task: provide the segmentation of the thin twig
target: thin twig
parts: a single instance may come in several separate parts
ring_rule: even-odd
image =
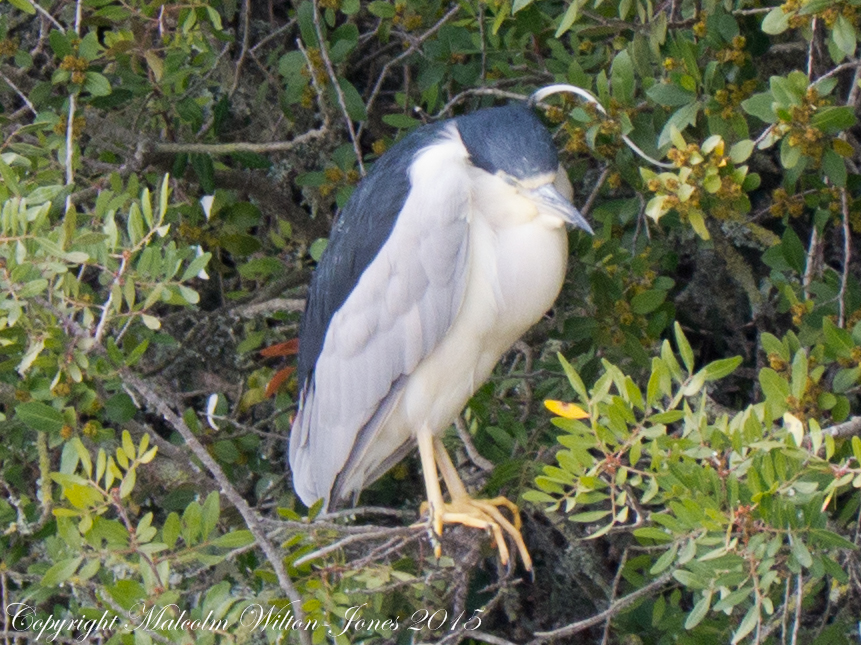
[[[513,642],[491,634],[481,631],[469,631],[469,638],[482,642],[488,643],[491,645],[515,645]]]
[[[589,197],[584,205],[580,210],[581,215],[585,216],[590,212],[593,205],[598,196],[599,192],[610,173],[610,166],[605,166],[600,175]]]
[[[473,443],[472,438],[462,418],[458,415],[454,421],[454,425],[461,441],[471,462],[483,471],[488,472],[494,470],[494,464],[481,455]]]
[[[803,296],[805,301],[810,299],[810,286],[813,280],[813,274],[816,264],[816,258],[818,254],[819,244],[819,236],[817,227],[814,225],[811,231],[810,240],[807,254],[805,271],[802,282]]]
[[[313,19],[315,30],[318,40],[319,50],[340,106],[355,153],[360,173],[363,177],[366,173],[363,162],[363,157],[357,135],[351,118],[347,109],[345,96],[339,82],[333,65],[329,57],[320,21],[319,9],[317,0],[313,0]]]
[[[297,20],[292,19],[260,40],[249,50],[252,55],[260,48],[292,27]]]
[[[856,69],[861,68],[861,60],[854,60],[849,62],[843,63],[835,67],[816,79],[812,84],[815,85],[840,73],[845,70],[854,68]]]
[[[242,41],[240,53],[236,65],[232,86],[229,92],[229,96],[233,95],[238,87],[240,79],[240,74],[247,54],[249,50],[250,34],[250,21],[249,17],[250,11],[250,0],[243,0],[241,16],[242,26]]]
[[[237,307],[232,310],[231,314],[243,318],[253,318],[278,312],[294,312],[301,313],[305,307],[305,299],[299,298],[274,298],[261,302],[254,302]]]
[[[675,569],[666,572],[644,587],[618,600],[612,604],[604,611],[591,617],[548,632],[536,632],[533,640],[529,641],[528,645],[539,645],[554,639],[572,635],[583,631],[612,617],[642,598],[647,597],[665,585],[672,579]]]
[[[16,86],[14,82],[1,72],[0,73],[0,77],[18,96],[24,103],[29,111],[36,117],[38,113],[34,105],[29,100],[27,96]]]
[[[529,97],[517,93],[495,88],[474,88],[462,92],[451,98],[433,118],[441,118],[450,113],[451,109],[466,98],[473,96],[494,96],[500,98],[515,100],[525,100]]]
[[[801,572],[799,572],[796,577],[796,603],[794,621],[791,642],[790,640],[790,645],[797,645],[797,640],[800,627],[802,609],[803,587],[803,580]]]
[[[65,178],[66,187],[74,183],[74,171],[73,167],[74,147],[74,126],[77,94],[73,93],[69,95],[69,107],[67,117],[66,133]]]
[[[409,48],[396,57],[386,63],[381,70],[376,82],[366,103],[366,110],[369,114],[381,90],[384,81],[390,69],[415,52],[425,40],[434,34],[450,19],[459,11],[460,5],[456,5],[426,32],[412,42]],[[359,127],[357,136],[361,137],[367,122],[362,122]]]
[[[232,485],[219,465],[200,442],[188,426],[182,416],[178,413],[147,383],[129,370],[123,370],[121,375],[125,383],[137,390],[150,407],[163,417],[185,440],[186,444],[218,483],[221,490],[238,511],[275,572],[282,590],[291,601],[293,612],[298,622],[305,623],[305,614],[302,606],[301,597],[287,574],[282,557],[270,542],[261,526],[259,517]],[[311,635],[305,630],[299,630],[299,636],[303,645],[311,645]]]
[[[304,133],[289,141],[280,141],[264,143],[239,142],[215,144],[189,143],[157,143],[153,145],[152,150],[159,153],[198,153],[215,155],[239,152],[247,152],[262,153],[288,151],[298,146],[303,145],[314,139],[319,138],[325,134],[325,128],[321,127]]]
[[[618,566],[611,590],[610,601],[611,604],[615,600],[624,567],[628,556],[629,550],[626,548],[623,553],[621,560]],[[603,635],[601,645],[609,645],[610,630],[612,621],[612,616],[605,622]]]
[[[425,527],[422,525],[380,530],[351,535],[305,555],[294,562],[294,566],[297,567],[354,543],[381,538],[404,535],[410,535],[417,532],[421,533],[425,531]]]
[[[64,34],[65,34],[65,29],[48,11],[41,7],[38,1],[29,3],[36,9],[36,11],[48,20],[55,26],[57,30]]]
[[[401,518],[411,518],[415,515],[413,511],[405,511],[383,507],[366,506],[368,507],[359,507],[331,512],[323,513],[315,518],[314,523],[326,520],[332,520],[344,518],[351,519],[361,516],[370,515],[380,515]]]
[[[111,307],[113,306],[114,286],[120,284],[127,265],[127,255],[123,254],[120,265],[114,277],[106,303],[102,307],[102,314],[94,333],[93,338],[96,344],[100,344],[105,331]]]
[[[849,275],[851,252],[851,234],[849,220],[849,210],[847,190],[844,186],[841,190],[842,219],[842,223],[844,242],[844,250],[843,267],[839,295],[839,309],[838,326],[842,328],[845,323],[846,313],[845,308],[846,306],[845,299]]]

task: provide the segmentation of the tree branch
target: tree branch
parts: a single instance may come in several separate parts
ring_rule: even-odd
[[[137,390],[151,408],[158,412],[183,438],[190,449],[203,464],[218,483],[222,491],[241,515],[257,543],[272,566],[277,577],[281,588],[291,601],[293,605],[292,609],[297,621],[301,623],[306,620],[302,605],[301,597],[289,577],[284,566],[283,559],[270,542],[260,524],[259,517],[232,485],[219,465],[199,441],[181,416],[146,382],[128,369],[124,369],[120,372],[124,382]],[[311,634],[305,630],[298,630],[301,642],[305,645],[311,645]]]
[[[642,598],[647,597],[665,585],[672,579],[675,568],[660,576],[644,587],[618,600],[612,604],[604,611],[591,617],[548,632],[535,632],[535,638],[527,645],[539,645],[554,639],[576,634],[588,628],[601,623],[612,617]]]

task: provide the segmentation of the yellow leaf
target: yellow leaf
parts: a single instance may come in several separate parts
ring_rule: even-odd
[[[793,438],[797,447],[801,447],[802,445],[804,434],[804,429],[802,421],[795,416],[787,412],[783,416],[784,426]]]
[[[564,418],[571,419],[582,419],[589,418],[589,414],[575,404],[554,400],[545,400],[544,404],[547,409],[553,413]]]

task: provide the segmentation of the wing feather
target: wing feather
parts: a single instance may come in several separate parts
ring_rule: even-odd
[[[467,278],[468,218],[470,193],[464,169],[468,155],[456,132],[449,132],[417,154],[411,167],[410,189],[387,239],[360,274],[353,288],[330,319],[313,367],[307,371],[304,393],[291,435],[290,460],[296,491],[307,505],[322,497],[334,503],[350,495],[384,472],[379,470],[393,455],[401,453],[412,437],[384,435],[391,445],[378,445],[391,409],[397,402],[403,381],[443,338],[459,310]]]

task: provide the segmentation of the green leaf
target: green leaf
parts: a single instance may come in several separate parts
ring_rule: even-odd
[[[323,253],[328,245],[328,238],[317,238],[311,245],[309,249],[309,254],[314,261],[319,262],[322,257]]]
[[[662,530],[652,527],[643,527],[645,528],[634,529],[633,533],[635,537],[640,538],[653,540],[657,542],[669,542],[673,541],[673,536]]]
[[[562,366],[571,386],[580,397],[582,402],[590,400],[584,383],[575,369],[565,358],[561,353],[557,353],[557,358]]]
[[[380,0],[375,0],[369,3],[367,7],[369,12],[373,15],[380,18],[389,19],[396,17],[396,9],[391,3]]]
[[[754,150],[754,140],[746,139],[736,143],[731,147],[729,155],[732,162],[736,164],[742,163],[748,159]]]
[[[84,90],[89,92],[94,96],[106,96],[111,94],[112,89],[110,83],[106,77],[99,73],[88,71],[85,75],[85,81],[83,87]]]
[[[678,569],[673,572],[673,577],[684,586],[690,589],[702,589],[706,587],[707,581],[700,575],[695,574],[687,569]]]
[[[69,579],[75,572],[83,560],[83,555],[59,561],[46,571],[41,581],[42,587],[51,587],[59,585]]]
[[[212,491],[207,497],[202,507],[201,536],[205,540],[214,529],[218,521],[220,514],[220,497],[218,491]]]
[[[803,274],[806,266],[806,253],[805,248],[800,239],[792,228],[787,228],[782,238],[781,247],[785,259],[797,273]]]
[[[832,36],[834,43],[841,52],[848,56],[853,56],[856,49],[856,32],[852,23],[842,14],[838,13],[837,19],[833,27]]]
[[[534,2],[534,0],[515,0],[512,7],[512,15],[525,8]]]
[[[671,547],[661,555],[652,567],[649,572],[651,575],[655,575],[659,574],[665,570],[674,562],[678,549],[678,543],[674,543]]]
[[[33,15],[37,12],[30,0],[8,0],[11,5],[24,12],[30,15]]]
[[[635,82],[633,65],[630,56],[626,50],[622,50],[617,54],[612,63],[611,68],[611,79],[613,96],[624,105],[628,105],[633,104],[635,91]]]
[[[233,255],[238,256],[247,256],[257,252],[262,248],[261,242],[254,236],[246,234],[226,234],[219,237],[219,242],[223,248]]]
[[[789,27],[789,20],[790,14],[784,13],[781,7],[776,7],[769,12],[763,20],[761,24],[761,30],[765,33],[771,35],[775,35],[785,32]]]
[[[193,278],[197,277],[200,272],[204,270],[212,256],[212,253],[207,252],[194,258],[189,264],[179,281],[184,282]]]
[[[105,415],[109,420],[119,424],[124,424],[133,418],[136,414],[137,410],[131,397],[123,391],[111,397],[105,404]]]
[[[667,121],[659,136],[658,147],[663,147],[671,142],[672,129],[675,128],[680,132],[684,131],[689,126],[696,125],[697,116],[701,105],[699,100],[688,105],[680,107]]]
[[[822,161],[822,168],[827,178],[837,187],[845,187],[847,178],[847,170],[844,158],[839,155],[830,148],[824,150]]]
[[[758,376],[761,388],[767,399],[775,399],[784,402],[790,394],[790,384],[776,372],[770,368],[762,368]]]
[[[836,373],[832,382],[832,388],[834,392],[840,394],[845,393],[854,388],[858,383],[861,376],[861,367],[845,368],[841,369]]]
[[[706,382],[723,378],[735,371],[742,361],[741,355],[729,358],[716,360],[702,369]]]
[[[126,473],[122,480],[119,491],[119,495],[121,499],[127,498],[133,490],[136,484],[136,468],[130,468]]]
[[[812,538],[821,545],[827,548],[835,548],[851,550],[857,550],[858,546],[850,540],[838,534],[828,530],[822,529],[810,529],[809,533]],[[852,438],[857,440],[857,437]]]
[[[835,134],[852,127],[856,124],[857,120],[853,108],[846,106],[827,106],[818,109],[811,119],[811,125],[821,130],[827,134]]]
[[[92,30],[86,34],[79,44],[78,49],[79,56],[90,62],[98,57],[101,50],[96,30]]]
[[[0,177],[2,177],[3,181],[8,187],[11,192],[16,196],[21,196],[21,192],[15,171],[0,158]]]
[[[772,124],[777,122],[778,120],[773,108],[774,98],[771,92],[766,92],[755,94],[749,98],[741,102],[741,106],[744,111],[756,117],[766,123]]]
[[[591,511],[580,513],[570,516],[569,520],[575,522],[588,523],[595,522],[609,515],[612,511],[608,510],[597,510],[595,511]]]
[[[571,0],[571,1],[567,9],[560,22],[559,26],[553,36],[558,39],[570,29],[576,21],[578,17],[580,6],[583,0]]]
[[[189,155],[192,167],[198,177],[203,193],[209,195],[214,194],[215,190],[215,174],[214,165],[211,157],[207,154],[194,153]]]
[[[360,94],[354,86],[349,81],[344,78],[339,78],[338,82],[343,94],[346,111],[352,121],[365,121],[367,117],[366,107]]]
[[[35,430],[47,432],[59,432],[65,424],[63,416],[60,412],[52,407],[40,402],[33,401],[17,405],[15,409],[16,417],[26,425]]]
[[[749,609],[732,638],[731,645],[735,645],[747,636],[756,626],[759,620],[760,614],[760,606],[755,604]]]
[[[861,466],[861,439],[857,436],[853,436],[851,442],[854,457],[857,463]]]
[[[49,43],[56,57],[61,58],[72,54],[73,50],[65,34],[55,29],[50,32],[49,37]]]
[[[692,374],[694,366],[694,356],[690,345],[685,336],[679,322],[674,322],[674,331],[677,345],[682,359],[688,372]]]
[[[823,331],[825,339],[825,344],[828,351],[835,356],[846,358],[850,357],[855,345],[852,335],[846,330],[836,326],[829,318],[823,318]]]
[[[382,117],[383,122],[395,128],[408,130],[416,127],[422,123],[418,120],[403,114],[389,114]]]
[[[633,313],[642,315],[651,313],[663,304],[667,296],[667,292],[663,290],[652,289],[640,293],[634,296],[631,301],[631,309]]]
[[[794,536],[792,547],[792,552],[799,564],[806,568],[810,568],[813,563],[812,557],[804,541],[797,535]]]
[[[791,374],[791,392],[794,397],[799,400],[802,398],[806,389],[808,377],[808,363],[806,351],[802,348],[797,351],[792,363]]]
[[[162,529],[162,540],[169,548],[173,548],[180,534],[181,528],[180,518],[176,512],[171,512],[167,518]]]
[[[691,630],[699,624],[707,614],[711,604],[712,596],[712,590],[710,589],[705,592],[703,596],[694,606],[690,613],[689,613],[684,625],[686,630]]]
[[[232,549],[244,547],[255,542],[252,532],[248,530],[238,530],[227,534],[223,535],[212,541],[213,546]]]
[[[688,105],[696,100],[696,94],[680,87],[672,83],[657,83],[646,90],[646,94],[651,100],[660,105],[668,107],[672,107]]]

